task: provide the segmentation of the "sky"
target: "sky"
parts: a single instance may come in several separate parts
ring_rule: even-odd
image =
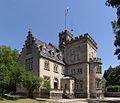
[[[74,31],[72,32],[74,36],[78,36],[87,33],[89,33],[92,37],[97,43],[98,45],[97,56],[102,58],[103,66],[103,73],[110,65],[113,67],[119,65],[119,62],[114,54],[115,48],[113,44],[115,37],[114,39],[115,34],[113,34],[111,23],[111,21],[116,19],[116,10],[110,7],[105,6],[105,1],[107,0],[0,0],[0,45],[6,45],[18,50],[21,51],[29,29],[31,30],[34,36],[47,43],[51,42],[55,45],[58,45],[58,33],[64,30],[65,28],[65,8],[69,8],[67,16],[67,21],[66,27],[67,25],[67,30],[71,31],[71,27]]]

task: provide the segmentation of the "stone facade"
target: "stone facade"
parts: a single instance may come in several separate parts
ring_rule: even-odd
[[[51,96],[52,98],[55,93],[56,90],[58,95],[60,94],[57,92],[61,90],[60,95],[63,94],[63,97],[66,96],[70,98],[77,97],[75,98],[86,97],[84,98],[95,97],[100,96],[102,92],[101,87],[100,81],[102,78],[102,66],[101,68],[102,63],[100,58],[97,58],[96,51],[97,53],[97,45],[96,43],[89,34],[85,34],[78,37],[73,38],[73,34],[72,34],[68,31],[66,30],[59,33],[59,47],[57,47],[51,44],[52,43],[47,44],[41,41],[34,37],[30,30],[28,33],[27,39],[26,41],[19,58],[19,62],[18,63],[24,67],[24,68],[38,76],[50,81],[51,88],[55,90],[52,92],[51,90],[50,98]]]

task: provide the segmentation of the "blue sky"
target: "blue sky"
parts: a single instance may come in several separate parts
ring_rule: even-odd
[[[113,44],[114,40],[114,36],[111,25],[111,21],[116,19],[116,10],[112,8],[108,7],[105,6],[105,0],[1,0],[0,3],[0,45],[5,45],[10,46],[19,50],[20,52],[25,40],[27,35],[28,30],[30,29],[35,36],[43,41],[47,43],[51,42],[56,45],[58,45],[58,33],[64,30],[64,12],[66,7],[69,7],[69,13],[67,16],[67,29],[70,30],[72,25],[74,31],[73,32],[74,36],[77,36],[86,33],[88,33],[94,38],[98,45],[98,51],[97,55],[102,58],[103,64],[103,70],[107,69],[110,65],[115,66],[119,64],[117,57],[113,55],[114,53],[115,48]]]

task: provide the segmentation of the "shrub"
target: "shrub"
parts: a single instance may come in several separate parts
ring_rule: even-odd
[[[108,92],[120,92],[120,86],[118,85],[111,86],[113,85],[107,87],[107,89]]]

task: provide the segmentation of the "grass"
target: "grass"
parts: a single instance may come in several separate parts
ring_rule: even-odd
[[[0,103],[56,103],[58,102],[44,100],[39,100],[26,98],[21,99],[11,100],[3,98],[4,99],[0,99]]]

